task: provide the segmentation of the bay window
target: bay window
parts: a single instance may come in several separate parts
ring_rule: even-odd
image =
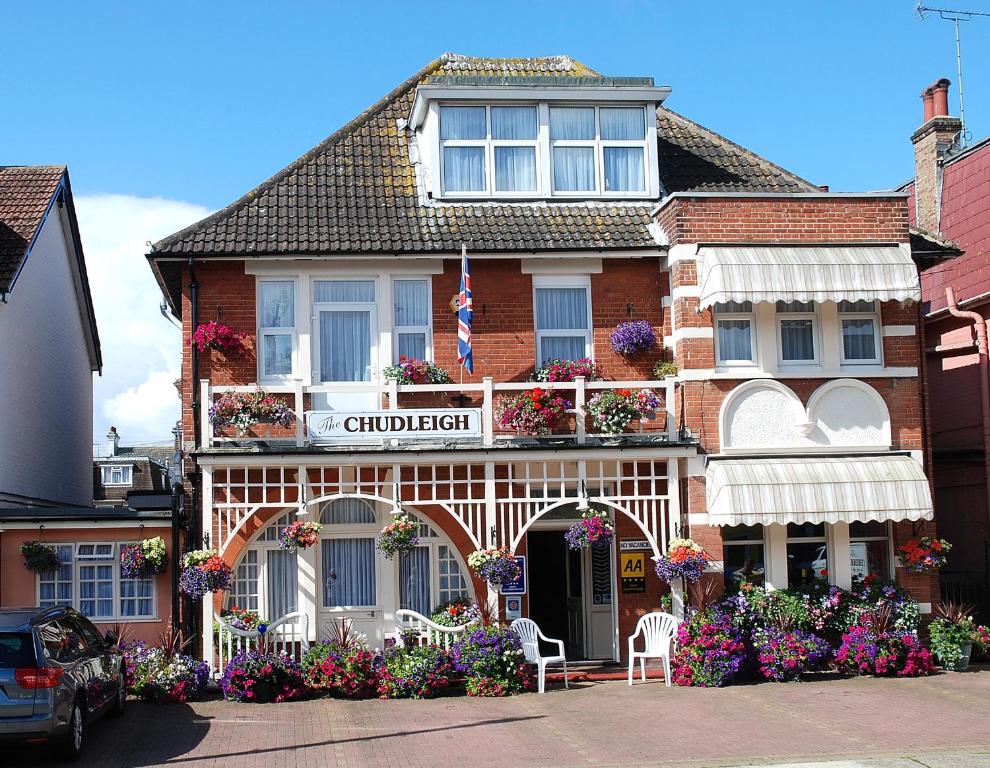
[[[536,362],[538,367],[552,359],[575,360],[592,356],[592,337],[590,325],[591,310],[590,303],[590,281],[587,277],[565,278],[545,278],[535,277],[534,282],[534,298],[537,358]]]
[[[842,335],[841,359],[844,364],[878,364],[880,360],[879,318],[875,301],[840,301],[837,306]]]
[[[258,283],[259,351],[260,376],[262,380],[271,380],[287,377],[293,375],[296,340],[295,295],[295,282],[291,280],[263,280]]]
[[[819,360],[817,338],[817,316],[814,302],[793,302],[777,301],[776,306],[780,360],[782,364],[817,364]]]
[[[431,317],[430,284],[428,279],[397,279],[393,281],[393,298],[394,308],[393,323],[394,329],[393,362],[397,362],[401,357],[421,359],[428,359],[431,354]]]
[[[61,564],[55,571],[38,574],[38,605],[44,608],[59,605],[71,605],[93,621],[113,621],[155,617],[154,578],[128,579],[122,576],[120,570],[120,549],[125,543],[85,543],[55,545]]]
[[[727,302],[715,304],[713,309],[716,329],[715,338],[717,362],[724,365],[755,364],[755,348],[753,336],[754,320],[752,302],[746,302]]]

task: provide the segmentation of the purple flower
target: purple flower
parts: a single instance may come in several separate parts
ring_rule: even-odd
[[[611,334],[610,339],[613,350],[622,356],[631,356],[651,350],[657,345],[657,337],[655,331],[647,320],[637,320],[620,323]]]

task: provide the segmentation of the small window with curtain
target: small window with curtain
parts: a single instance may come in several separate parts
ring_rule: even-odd
[[[752,302],[725,302],[715,304],[713,308],[716,332],[715,339],[717,360],[720,365],[751,365],[755,363],[754,323]]]
[[[398,362],[402,357],[426,360],[432,356],[430,288],[430,280],[423,278],[405,278],[393,280],[394,327],[393,362]]]
[[[291,280],[263,280],[258,282],[259,352],[259,374],[262,380],[269,380],[292,376],[294,369],[293,364],[296,342],[295,297],[295,283]]]
[[[534,301],[538,368],[551,359],[574,360],[592,357],[592,338],[590,324],[590,282],[585,278],[572,278],[567,280],[559,279],[548,281],[536,280]]]
[[[879,319],[876,302],[861,300],[859,301],[842,301],[837,304],[842,337],[842,363],[847,364],[880,364],[880,356]]]
[[[818,364],[819,359],[817,337],[817,318],[815,302],[790,302],[778,301],[776,304],[779,350],[781,364],[808,365]]]

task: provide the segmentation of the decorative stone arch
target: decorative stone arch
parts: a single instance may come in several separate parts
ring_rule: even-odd
[[[520,528],[516,533],[513,539],[509,544],[510,551],[514,553],[521,542],[523,537],[534,523],[553,510],[568,505],[576,503],[579,499],[567,497],[546,506],[537,514],[530,517]],[[651,531],[632,513],[619,503],[602,498],[595,498],[592,503],[603,505],[623,514],[635,523],[650,544],[655,556],[661,555],[655,534]]]
[[[807,409],[809,420],[816,425],[815,436],[831,447],[849,447],[879,449],[889,449],[892,443],[890,415],[886,402],[876,389],[865,382],[855,379],[837,379],[828,382],[816,389],[809,399]]]
[[[759,448],[768,448],[814,446],[807,438],[809,420],[803,403],[795,392],[779,381],[771,379],[753,379],[740,384],[728,393],[721,405],[719,415],[719,438],[721,451],[748,450]],[[748,431],[749,439],[744,437]]]

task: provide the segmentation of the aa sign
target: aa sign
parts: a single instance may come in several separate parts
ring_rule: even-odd
[[[637,551],[620,552],[620,584],[622,593],[641,593],[646,591],[646,552]]]

